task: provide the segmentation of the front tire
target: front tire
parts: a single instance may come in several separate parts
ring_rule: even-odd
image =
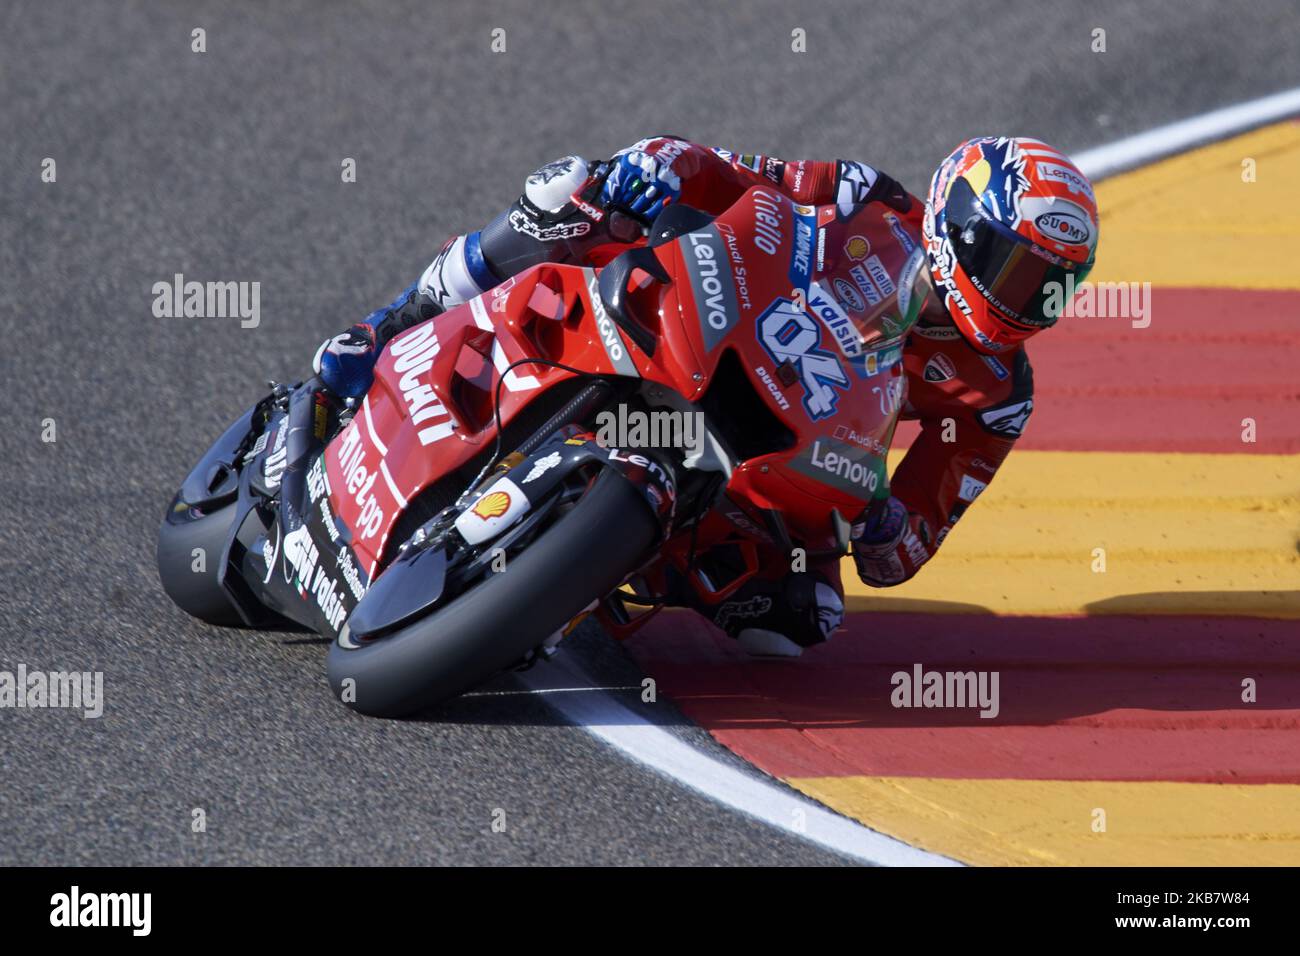
[[[640,493],[618,473],[603,471],[576,505],[510,561],[506,571],[490,575],[444,607],[396,633],[350,647],[335,640],[328,653],[328,677],[335,694],[354,710],[373,716],[402,716],[442,702],[478,685],[516,663],[595,600],[611,591],[644,560],[658,533],[657,523]]]

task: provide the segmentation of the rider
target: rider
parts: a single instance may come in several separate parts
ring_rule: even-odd
[[[379,349],[397,332],[478,295],[534,264],[584,258],[581,244],[561,221],[592,172],[607,176],[598,198],[610,232],[634,239],[668,203],[681,203],[718,215],[754,185],[774,187],[802,205],[836,204],[843,215],[866,203],[882,202],[901,214],[912,239],[923,238],[929,263],[919,290],[926,302],[903,347],[907,394],[901,418],[920,420],[921,431],[891,478],[891,495],[866,509],[852,527],[852,549],[858,575],[870,587],[889,587],[907,581],[936,551],[970,503],[984,490],[1017,439],[1032,409],[1032,372],[1022,342],[1057,320],[1068,275],[1082,283],[1092,265],[1098,230],[1096,202],[1088,179],[1066,156],[1039,140],[1001,137],[967,140],[944,160],[932,178],[918,238],[913,197],[895,180],[869,165],[851,161],[791,161],[706,148],[675,137],[659,136],[639,141],[599,164],[572,155],[547,164],[528,177],[523,194],[482,230],[450,238],[420,278],[389,305],[320,346],[313,365],[328,389],[341,397],[359,397],[369,386]],[[756,655],[795,656],[805,647],[826,640],[842,621],[843,607],[837,561],[795,574],[783,562],[715,606],[694,605]]]

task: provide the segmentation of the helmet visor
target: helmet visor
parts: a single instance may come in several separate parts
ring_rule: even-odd
[[[944,209],[949,234],[957,260],[978,292],[995,308],[1015,322],[1032,329],[1047,328],[1055,323],[1066,301],[1067,277],[1073,276],[1073,284],[1081,283],[1091,269],[1091,262],[1080,265],[1039,247],[1004,224],[990,217],[976,197],[965,178],[961,177],[954,182]]]

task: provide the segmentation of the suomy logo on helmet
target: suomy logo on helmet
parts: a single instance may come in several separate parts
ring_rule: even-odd
[[[1034,218],[1034,226],[1044,235],[1056,240],[1076,245],[1087,243],[1091,236],[1091,228],[1081,217],[1069,213],[1059,212],[1046,212]]]

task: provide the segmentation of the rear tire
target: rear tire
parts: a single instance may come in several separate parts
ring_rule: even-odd
[[[165,591],[174,603],[189,614],[210,624],[229,627],[243,626],[243,620],[218,580],[221,558],[235,520],[237,504],[232,502],[211,513],[195,517],[188,516],[178,521],[169,513],[160,527],[157,548],[157,562],[159,575]],[[193,569],[202,554],[202,570]]]
[[[506,571],[489,576],[444,607],[400,631],[351,648],[334,641],[328,652],[328,677],[335,694],[354,710],[373,716],[402,716],[442,702],[478,685],[516,663],[595,600],[610,592],[644,560],[658,532],[657,522],[638,491],[618,473],[603,471],[576,505],[510,561]],[[344,698],[344,680],[352,680],[350,698]]]

